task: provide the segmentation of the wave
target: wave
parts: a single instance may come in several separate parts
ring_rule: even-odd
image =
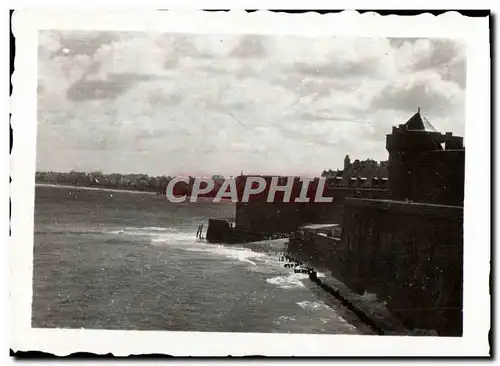
[[[284,323],[293,322],[296,320],[294,317],[288,316],[279,316],[275,321],[274,319],[273,324],[278,325],[280,325]]]
[[[106,231],[101,229],[95,228],[79,228],[71,227],[67,229],[59,228],[50,229],[52,228],[35,229],[33,234],[66,234],[64,235],[71,234],[101,234],[106,233]]]
[[[174,231],[167,233],[150,233],[151,239],[151,244],[155,245],[174,244],[181,244],[185,247],[186,244],[194,244],[192,245],[200,244],[199,239],[195,238],[196,234],[195,232],[190,233],[186,232],[179,232]]]
[[[265,254],[256,252],[246,249],[242,248],[231,248],[221,245],[205,244],[201,246],[186,248],[186,250],[196,252],[210,253],[215,255],[224,256],[231,259],[235,259],[239,261],[251,264],[253,266],[257,266],[257,261],[261,262],[269,257]]]
[[[118,235],[148,236],[152,245],[165,245],[172,246],[185,251],[201,253],[227,258],[249,265],[248,270],[266,275],[271,275],[281,274],[281,276],[265,279],[269,283],[274,284],[282,288],[287,288],[300,287],[304,286],[301,281],[308,278],[308,274],[294,273],[290,273],[290,269],[283,267],[284,262],[280,262],[276,252],[255,251],[248,248],[235,246],[211,244],[196,238],[196,231],[181,231],[175,228],[169,228],[152,226],[150,227],[125,227],[121,229],[115,229],[107,232]]]
[[[42,235],[46,234],[55,235],[68,235],[72,234],[87,235],[91,235],[93,234],[98,235],[103,233],[101,231],[81,230],[83,231],[67,230],[35,230],[33,235]]]
[[[296,303],[305,310],[315,310],[313,311],[320,310],[332,310],[329,306],[324,303],[320,302],[304,301]]]
[[[331,307],[324,303],[320,301],[312,302],[314,301],[302,301],[297,303],[300,307],[306,310],[313,311],[327,311],[333,314],[335,316],[326,318],[319,318],[323,323],[327,323],[333,320],[337,323],[341,323],[351,329],[356,329],[356,327],[348,322],[348,321],[341,316]]]
[[[152,245],[179,245],[183,247],[190,244],[196,245],[198,241],[195,236],[196,232],[186,232],[180,231],[176,228],[168,227],[162,227],[151,226],[147,227],[125,227],[121,229],[115,229],[107,231],[108,234],[132,236],[147,237],[149,238]]]
[[[292,273],[285,276],[280,276],[269,278],[265,281],[271,284],[275,285],[283,289],[287,289],[300,288],[305,287],[304,280],[309,280],[309,275],[302,273]],[[324,277],[324,273],[317,273],[317,277]],[[283,263],[281,262],[275,262],[278,263]]]
[[[141,230],[158,231],[177,231],[177,229],[169,227],[159,227],[152,226],[148,227],[140,228]]]
[[[283,266],[277,259],[273,259],[268,253],[254,251],[250,249],[241,247],[207,243],[195,238],[195,232],[190,233],[186,232],[179,232],[175,233],[170,233],[163,235],[157,235],[151,239],[153,244],[181,244],[180,248],[186,251],[209,254],[236,260],[250,265],[252,271],[267,271],[263,268],[270,267],[275,269],[270,273],[275,273],[276,268],[283,270]]]
[[[51,228],[50,226],[34,230],[34,234],[104,234],[140,236],[156,236],[167,233],[176,233],[179,231],[175,228],[161,227],[131,227],[115,228],[97,226],[91,227],[82,227],[68,226],[67,228],[59,226]],[[191,234],[185,234],[192,238],[195,236],[194,232]]]
[[[177,232],[178,230],[174,228],[164,227],[157,227],[151,226],[153,227],[125,227],[121,229],[118,229],[106,231],[103,233],[116,234],[139,235],[156,235],[160,233],[169,232]]]
[[[308,275],[300,273],[293,273],[287,276],[279,276],[266,279],[266,282],[275,285],[280,288],[284,289],[288,289],[299,288],[305,287],[303,280],[308,279]]]
[[[254,267],[263,262],[270,264],[272,260],[267,254],[240,247],[230,247],[222,245],[211,244],[196,238],[196,231],[180,231],[175,228],[156,227],[127,227],[108,231],[108,233],[119,235],[126,235],[149,236],[152,245],[173,245],[186,251],[212,254],[236,260],[247,263]]]

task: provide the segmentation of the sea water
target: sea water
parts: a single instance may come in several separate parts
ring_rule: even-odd
[[[198,225],[203,223],[206,230],[209,217],[234,217],[235,205],[229,202],[170,203],[162,196],[133,192],[119,192],[62,187],[37,186],[35,204],[34,260],[32,327],[141,330],[245,332],[325,333],[358,334],[362,332],[361,327],[350,313],[338,303],[330,301],[328,307],[309,286],[307,275],[295,273],[279,261],[279,253],[284,251],[285,239],[244,245],[214,245],[195,238]]]

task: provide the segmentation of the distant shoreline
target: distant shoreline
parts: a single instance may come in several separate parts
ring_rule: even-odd
[[[67,189],[91,190],[112,192],[123,193],[142,194],[151,195],[156,195],[160,196],[165,197],[165,196],[158,193],[149,191],[130,190],[107,188],[93,187],[79,186],[58,184],[44,183],[39,183],[35,182],[35,187],[47,187]],[[198,201],[201,202],[213,200],[213,198],[205,197],[198,197]],[[230,199],[222,198],[220,203],[232,203]],[[187,199],[190,197],[188,195]]]
[[[157,192],[133,190],[117,189],[110,188],[92,187],[91,187],[71,185],[55,184],[45,183],[35,183],[35,187],[39,186],[40,187],[48,187],[68,189],[92,190],[105,191],[114,192],[127,193],[142,194],[153,195],[157,195]]]

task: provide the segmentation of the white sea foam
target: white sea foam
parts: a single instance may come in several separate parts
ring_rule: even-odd
[[[196,238],[195,232],[181,232],[173,228],[155,227],[144,227],[140,228],[134,227],[127,227],[122,229],[110,231],[113,234],[124,235],[149,236],[153,245],[174,245],[184,250],[188,251],[208,253],[238,260],[238,261],[248,263],[253,266],[257,266],[257,260],[263,262],[269,257],[265,254],[252,251],[244,248],[230,247],[205,243]]]
[[[333,322],[338,324],[339,323],[350,330],[356,330],[357,328],[353,325],[348,322],[341,316],[332,309],[331,310],[335,312],[335,317],[327,318],[321,318],[319,319],[322,323],[327,324]]]
[[[355,330],[358,329],[341,316],[338,313],[335,309],[320,301],[312,302],[314,301],[304,301],[296,303],[305,310],[314,311],[326,311],[332,314],[326,318],[321,316],[320,321],[325,324],[331,322],[341,324],[345,327],[351,330]]]
[[[308,275],[300,273],[293,273],[287,276],[279,276],[266,279],[266,282],[275,285],[280,288],[287,289],[298,288],[305,287],[303,280],[308,279]]]
[[[272,322],[276,325],[279,325],[283,323],[291,322],[295,321],[295,318],[288,316],[281,316]]]
[[[140,228],[140,230],[149,231],[167,231],[171,232],[174,231],[178,231],[174,228],[166,227],[160,227],[150,226],[152,227],[148,227]]]
[[[154,233],[150,234],[151,238],[151,243],[154,245],[176,245],[176,244],[184,246],[186,245],[193,244],[193,245],[197,244],[197,240],[194,233],[176,232],[171,232],[167,233]]]
[[[196,238],[196,232],[190,232],[180,231],[174,228],[150,226],[151,227],[126,227],[107,231],[107,233],[118,235],[145,236],[149,237],[152,245],[164,245],[175,246],[183,250],[194,252],[206,253],[233,259],[250,265],[250,270],[265,273],[271,273],[290,271],[283,268],[283,263],[267,253],[255,251],[245,248],[233,246],[210,244]],[[298,279],[307,278],[307,275],[301,274],[291,274],[290,276],[281,278],[269,279],[268,282],[279,284],[279,286],[286,288],[295,287],[303,285]]]
[[[257,261],[261,262],[266,260],[267,254],[255,252],[247,249],[241,248],[232,248],[221,245],[206,244],[195,247],[185,248],[186,250],[191,251],[209,253],[217,255],[224,256],[228,258],[235,259],[239,261],[249,263],[253,266],[257,266]]]
[[[317,311],[318,310],[326,310],[333,311],[331,308],[324,303],[322,302],[302,301],[303,302],[298,302],[297,305],[298,305],[304,309],[309,310]]]
[[[140,235],[149,235],[147,234],[155,235],[159,233],[160,232],[177,232],[177,230],[173,228],[163,227],[125,227],[121,229],[107,231],[107,233],[114,234]]]
[[[158,227],[153,226],[149,227],[123,227],[125,228],[106,231],[110,234],[133,236],[149,237],[152,245],[178,244],[196,243],[195,233],[183,232],[179,232],[177,229],[168,227]]]

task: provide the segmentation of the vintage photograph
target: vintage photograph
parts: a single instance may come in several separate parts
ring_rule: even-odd
[[[464,336],[464,211],[466,171],[466,104],[468,64],[466,41],[459,37],[320,35],[224,32],[176,32],[159,29],[45,29],[36,32],[36,146],[34,194],[31,327],[41,329],[339,335],[403,336],[419,338]]]
[[[419,329],[442,335],[461,335],[462,304],[462,239],[465,151],[462,137],[464,130],[465,52],[460,42],[444,39],[353,38],[327,37],[320,39],[250,35],[235,36],[47,30],[39,33],[38,113],[33,300],[33,327],[200,331],[385,334],[385,321],[361,317],[342,301],[351,302],[379,300],[402,322],[389,332]],[[178,176],[209,177],[216,182],[234,176],[326,177],[326,193],[334,201],[305,203],[253,200],[212,202],[210,191],[196,202],[171,203],[164,195],[168,182]],[[354,293],[334,296],[339,289],[328,280],[331,274]],[[184,187],[188,196],[193,185],[179,181],[175,194]],[[310,280],[312,269],[320,273]]]

